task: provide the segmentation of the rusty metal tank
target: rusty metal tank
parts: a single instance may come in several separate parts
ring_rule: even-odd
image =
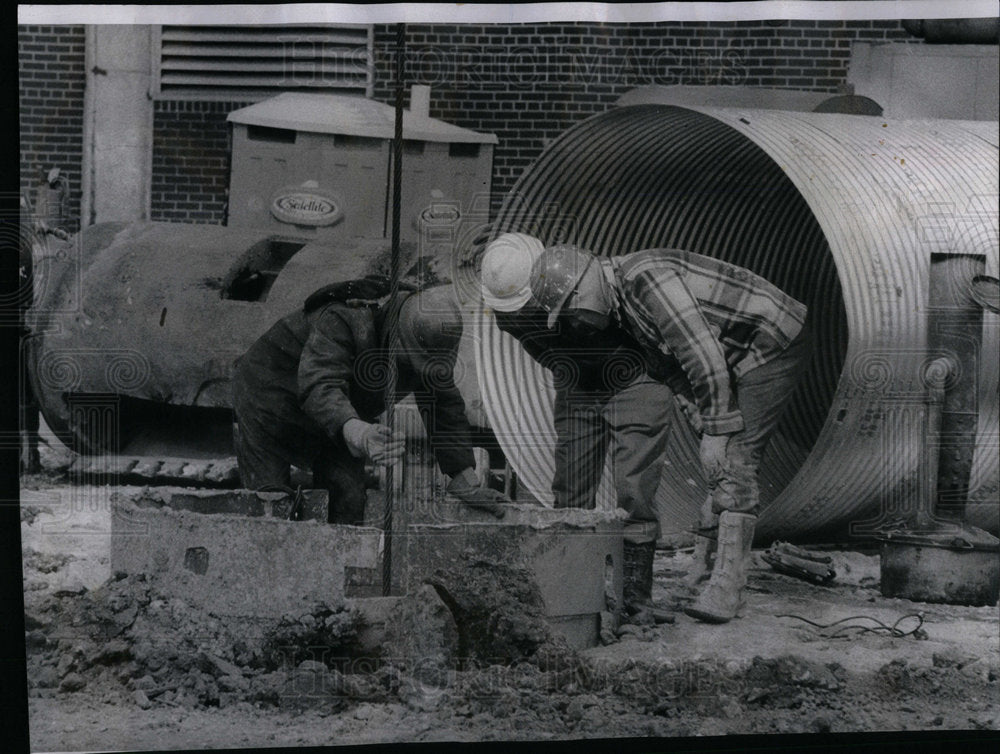
[[[927,363],[956,344],[972,343],[961,385],[968,396],[963,437],[968,476],[965,515],[971,523],[995,532],[998,527],[998,315],[984,310],[956,330],[938,324],[929,271],[942,260],[956,260],[950,285],[964,301],[977,274],[998,275],[998,126],[997,122],[891,121],[876,117],[689,105],[643,104],[615,108],[578,124],[554,141],[518,181],[499,213],[496,230],[532,232],[546,242],[569,241],[607,256],[653,247],[677,247],[721,258],[754,270],[809,305],[817,345],[810,366],[763,461],[761,475],[764,509],[758,529],[759,542],[776,537],[868,536],[911,506],[925,438],[919,418]],[[478,327],[477,358],[480,387],[491,424],[521,480],[542,501],[550,500],[554,440],[551,378],[483,313]],[[697,459],[697,438],[677,416],[657,498],[664,535],[679,534],[692,525],[705,490]],[[607,472],[598,497],[602,506],[611,502]]]
[[[165,223],[122,224],[110,223],[91,226],[36,261],[36,293],[28,351],[32,384],[49,427],[71,446],[85,453],[119,452],[128,454],[190,458],[215,458],[233,455],[230,381],[235,360],[279,318],[301,306],[308,295],[326,283],[388,271],[390,250],[387,239],[342,241],[335,244],[305,241],[264,230]],[[448,281],[451,254],[434,245],[403,244],[404,273],[428,283]],[[468,380],[475,381],[470,351]]]

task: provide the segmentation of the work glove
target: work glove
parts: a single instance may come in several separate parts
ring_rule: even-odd
[[[727,447],[730,435],[714,435],[704,434],[701,439],[700,450],[700,458],[705,478],[710,484],[719,479],[725,466]]]
[[[680,394],[674,394],[675,401],[679,408],[691,427],[700,435],[703,431],[703,421],[698,408],[694,403]]]
[[[401,458],[405,449],[405,442],[402,436],[394,435],[388,426],[370,423],[357,419],[350,419],[344,425],[342,431],[344,440],[350,452],[356,457],[364,457],[378,465],[388,465]]]
[[[448,493],[456,497],[465,504],[471,507],[488,512],[498,519],[504,518],[505,512],[501,505],[512,502],[507,496],[500,492],[487,487],[478,486],[474,468],[470,467],[453,477],[446,489]]]

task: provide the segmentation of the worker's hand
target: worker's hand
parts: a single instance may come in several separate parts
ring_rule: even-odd
[[[681,394],[675,394],[674,398],[676,403],[692,428],[699,434],[703,432],[703,421],[697,406]]]
[[[405,448],[405,442],[402,436],[394,435],[388,426],[365,422],[359,419],[350,419],[344,425],[342,430],[344,439],[351,453],[357,457],[365,457],[375,464],[386,465],[393,463],[403,455]]]
[[[503,504],[512,502],[507,496],[500,492],[487,487],[479,486],[474,469],[470,467],[453,477],[446,490],[470,507],[486,511],[499,519],[504,517],[505,513]]]
[[[700,450],[700,458],[706,480],[712,482],[720,477],[726,460],[726,453],[730,435],[714,435],[704,434],[701,439]]]

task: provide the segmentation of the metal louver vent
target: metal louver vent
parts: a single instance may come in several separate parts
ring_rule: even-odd
[[[272,96],[277,91],[300,91],[360,94],[371,97],[373,82],[373,30],[369,25],[309,25],[171,26],[156,27],[158,39],[154,40],[154,94],[159,98],[182,99],[238,99],[246,101]]]

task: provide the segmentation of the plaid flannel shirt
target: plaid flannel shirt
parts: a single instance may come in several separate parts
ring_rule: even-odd
[[[737,406],[730,381],[776,357],[798,335],[806,318],[806,307],[763,278],[743,268],[709,257],[681,250],[651,249],[600,261],[614,298],[613,310],[620,323],[641,342],[653,367],[651,373],[675,387],[679,378],[685,378],[690,389],[677,392],[692,393],[701,418],[702,430],[708,434],[726,434],[743,430],[743,418]]]

